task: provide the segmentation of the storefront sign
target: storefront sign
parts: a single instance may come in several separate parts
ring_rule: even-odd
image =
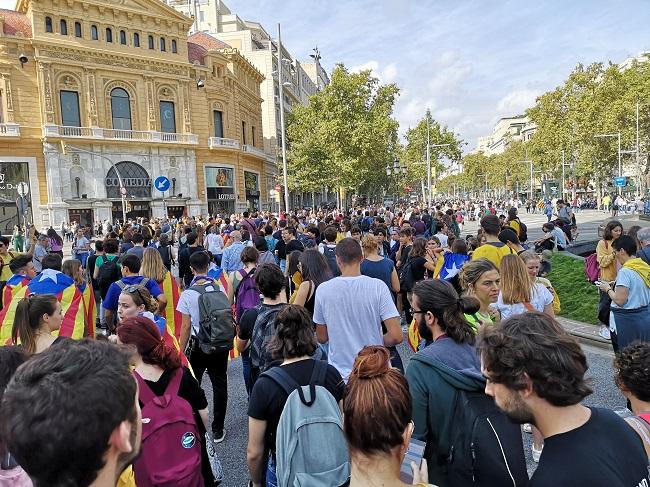
[[[122,180],[124,187],[152,187],[152,180],[149,178],[123,178]],[[120,187],[120,182],[119,178],[115,177],[107,177],[105,181],[106,186]]]

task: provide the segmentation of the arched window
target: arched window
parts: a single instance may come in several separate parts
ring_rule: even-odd
[[[128,93],[123,88],[116,88],[111,91],[112,124],[114,129],[125,130],[132,130],[130,100]]]
[[[52,18],[50,17],[45,17],[45,31],[49,33],[52,33],[53,31],[53,27]]]
[[[172,39],[171,46],[172,53],[177,53],[177,41]]]
[[[165,52],[166,50],[166,43],[164,38],[160,38],[160,50],[161,52]]]
[[[111,43],[113,42],[112,33],[112,29],[110,28],[106,28],[106,42]]]
[[[127,39],[126,32],[123,30],[121,30],[120,33],[120,44],[125,45],[127,44]]]
[[[66,20],[62,19],[60,21],[60,34],[63,35],[68,35],[67,24]]]
[[[75,22],[75,37],[81,38],[82,36],[82,27],[80,22]]]
[[[133,38],[133,43],[134,47],[140,47],[140,37],[138,33],[134,33]]]
[[[121,198],[120,192],[119,179],[117,176],[116,169],[126,188],[129,197],[144,198],[151,198],[152,181],[149,175],[145,169],[137,163],[129,161],[123,161],[118,163],[107,172],[106,185],[107,198],[112,199],[117,199]]]
[[[154,40],[153,36],[149,35],[148,38],[148,48],[152,50],[155,49]]]
[[[91,28],[91,36],[92,40],[98,40],[98,29],[96,25],[92,25]]]

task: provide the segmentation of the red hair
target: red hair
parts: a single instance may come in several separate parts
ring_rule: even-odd
[[[135,346],[144,363],[158,366],[166,370],[175,370],[182,366],[178,351],[171,347],[167,346],[162,338],[156,325],[149,319],[145,317],[137,316],[123,320],[117,330],[117,335],[122,343]]]

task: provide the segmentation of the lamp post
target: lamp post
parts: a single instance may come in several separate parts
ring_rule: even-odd
[[[595,138],[599,138],[616,137],[618,141],[618,177],[622,176],[621,150],[621,132],[609,134],[598,134],[594,135]],[[622,187],[617,185],[617,191],[619,195],[622,193]]]
[[[565,152],[566,151],[562,150],[562,193],[561,191],[562,196],[562,200],[566,202],[565,195],[565,167],[570,167],[572,172],[574,167],[572,159],[569,163],[565,163]],[[575,186],[575,180],[574,182],[574,188]]]
[[[120,174],[116,166],[111,159],[106,156],[102,154],[74,146],[67,145],[63,140],[61,144],[62,153],[65,155],[68,149],[72,149],[73,152],[79,152],[97,156],[106,160],[109,161],[117,176],[120,188],[120,192],[122,205],[123,223],[124,225],[126,222],[126,189],[124,185]]]

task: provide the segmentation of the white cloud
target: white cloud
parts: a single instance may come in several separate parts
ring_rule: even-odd
[[[500,100],[497,105],[497,110],[500,115],[513,115],[523,114],[526,109],[532,107],[535,103],[536,98],[541,94],[539,90],[525,89],[519,89],[521,90],[516,90],[509,93]]]
[[[381,83],[386,84],[395,82],[398,74],[398,71],[396,63],[391,63],[381,68],[378,61],[374,60],[370,60],[363,64],[350,67],[350,72],[360,72],[366,70],[371,70],[373,75],[379,79]]]

